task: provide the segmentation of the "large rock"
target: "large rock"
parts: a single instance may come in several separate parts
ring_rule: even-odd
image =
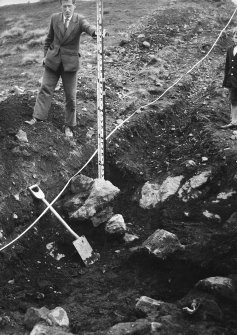
[[[92,186],[90,193],[84,204],[74,212],[70,215],[70,218],[75,219],[82,220],[80,221],[91,219],[100,211],[106,207],[107,205],[111,203],[111,202],[120,191],[117,187],[116,187],[109,181],[108,181],[101,179],[95,179]]]
[[[110,218],[110,219],[106,224],[105,229],[106,233],[107,233],[110,235],[123,236],[125,233],[127,228],[123,217],[121,214],[117,214]]]
[[[21,142],[26,142],[28,143],[27,135],[26,132],[25,132],[21,129],[19,129],[18,133],[16,135],[17,139]]]
[[[131,243],[139,239],[139,236],[138,236],[134,234],[129,233],[125,233],[125,235],[123,237],[123,241],[127,244]]]
[[[43,307],[39,309],[33,307],[29,307],[31,308],[28,308],[26,313],[24,317],[24,324],[27,329],[31,330],[35,325],[41,321],[44,321],[48,323],[48,324],[52,324],[53,323],[49,320],[48,315],[50,311],[50,310],[45,307]]]
[[[79,174],[72,179],[70,186],[71,192],[75,195],[71,197],[63,204],[64,209],[70,214],[68,215],[70,215],[83,205],[89,196],[94,180],[91,178],[82,174]]]
[[[146,240],[142,243],[141,249],[144,249],[158,258],[162,260],[164,260],[169,256],[174,253],[178,251],[184,250],[185,248],[179,241],[176,235],[167,231],[162,229],[158,229]]]
[[[146,296],[141,296],[137,303],[135,307],[137,312],[145,314],[147,316],[150,314],[157,314],[159,309],[159,308],[163,302],[161,301],[156,300]]]
[[[43,307],[39,309],[32,307],[27,309],[27,311],[24,318],[24,324],[26,328],[30,330],[38,324],[39,327],[36,327],[34,331],[35,331],[37,335],[38,329],[42,329],[41,328],[40,326],[44,325],[45,326],[49,325],[50,326],[57,326],[66,328],[69,327],[69,320],[66,311],[61,307],[56,307],[55,309],[51,310],[50,310],[45,307]],[[47,327],[45,328],[48,329]]]
[[[50,311],[48,315],[48,318],[52,321],[53,325],[56,325],[62,327],[69,327],[69,320],[66,311],[61,307],[56,307],[56,308]]]
[[[73,335],[73,334],[68,332],[64,330],[59,327],[54,327],[56,326],[51,327],[43,324],[38,323],[40,324],[35,325],[35,326],[31,332],[30,335]]]
[[[151,334],[151,322],[145,319],[139,319],[138,321],[132,322],[120,323],[115,325],[109,329],[106,335],[146,335]]]
[[[174,177],[168,177],[164,180],[162,184],[146,182],[141,191],[140,207],[147,209],[153,208],[159,203],[161,203],[168,199],[168,198],[176,193],[180,187],[181,182],[183,178],[183,176],[178,176]]]
[[[212,172],[209,168],[209,170],[206,170],[199,174],[194,176],[187,181],[180,189],[178,193],[180,198],[185,202],[186,202],[191,199],[198,199],[198,198],[202,193],[200,189],[201,187],[205,185],[210,178],[212,174]]]
[[[209,292],[216,296],[223,297],[227,299],[237,301],[237,297],[236,286],[234,280],[230,278],[226,277],[217,276],[215,277],[210,277],[199,281],[195,286],[199,289]]]
[[[94,227],[96,227],[103,223],[108,221],[114,214],[113,212],[113,208],[112,206],[108,206],[102,210],[97,212],[91,219],[92,222]]]
[[[80,193],[79,194],[85,193],[87,195],[89,195],[89,193],[93,184],[93,179],[89,177],[82,174],[80,174],[76,176],[71,180],[71,185],[70,185],[72,193],[76,194]]]

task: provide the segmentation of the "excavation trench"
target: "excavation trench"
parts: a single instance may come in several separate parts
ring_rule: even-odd
[[[135,305],[140,296],[147,296],[155,299],[174,303],[188,294],[199,280],[207,277],[219,275],[228,275],[235,270],[234,260],[237,250],[233,246],[233,238],[224,234],[210,223],[206,227],[203,222],[195,221],[190,222],[166,215],[167,210],[177,205],[171,201],[165,206],[161,206],[152,210],[145,210],[139,207],[138,202],[134,200],[134,194],[138,194],[143,181],[123,169],[119,169],[110,162],[110,179],[122,190],[114,206],[115,212],[123,214],[126,221],[132,223],[131,230],[140,237],[138,245],[157,229],[161,228],[176,233],[182,243],[186,244],[190,241],[191,246],[183,256],[175,255],[163,261],[159,261],[154,257],[143,254],[132,254],[130,248],[135,245],[125,245],[121,240],[108,238],[105,234],[103,225],[95,229],[89,222],[79,226],[74,222],[65,217],[70,226],[79,234],[85,234],[95,251],[101,252],[101,260],[91,266],[86,268],[81,261],[72,244],[71,237],[51,214],[47,213],[34,229],[29,233],[16,245],[1,257],[1,287],[0,291],[1,311],[4,315],[9,315],[13,325],[5,326],[5,335],[18,323],[20,332],[24,314],[29,307],[49,307],[62,306],[68,313],[73,333],[83,334],[87,332],[99,333],[119,322],[130,322],[143,317],[136,312]],[[221,327],[227,327],[232,316],[230,310],[226,307],[227,313]],[[192,247],[192,243],[203,239],[205,243],[199,243],[198,247]],[[43,210],[43,205],[35,202],[36,210]],[[232,247],[226,250],[227,237]],[[47,248],[54,241],[54,251]],[[225,175],[233,175],[230,168]],[[63,257],[57,261],[57,254]],[[229,210],[223,216],[228,216]]]
[[[69,219],[62,210],[63,196],[54,206],[75,231],[79,235],[85,234],[93,249],[101,254],[101,260],[89,267],[85,267],[72,244],[72,238],[51,213],[47,213],[34,228],[12,247],[7,249],[1,255],[0,274],[0,314],[10,316],[11,322],[4,326],[4,335],[17,328],[18,334],[24,333],[23,321],[26,310],[31,306],[53,308],[60,305],[67,311],[73,333],[83,334],[87,332],[98,334],[116,323],[133,321],[144,316],[138,315],[135,306],[137,299],[144,295],[155,299],[174,303],[186,296],[199,280],[211,276],[226,276],[235,272],[237,255],[236,242],[236,235],[223,229],[223,224],[235,210],[236,196],[236,179],[235,175],[236,157],[234,144],[224,151],[227,142],[219,141],[226,135],[210,128],[215,126],[203,122],[203,115],[208,111],[198,106],[177,101],[163,109],[153,108],[134,117],[132,121],[111,138],[107,147],[107,178],[121,190],[114,205],[114,213],[122,214],[132,233],[138,235],[140,239],[132,244],[127,245],[119,239],[111,239],[104,233],[104,225],[94,228],[90,222],[79,224]],[[38,126],[37,131],[23,128],[27,133],[31,145],[25,144],[20,145],[14,138],[23,119],[29,113],[28,98],[24,96],[16,111],[12,109],[11,100],[3,105],[3,115],[9,115],[1,120],[7,124],[13,110],[15,123],[4,128],[5,136],[1,142],[2,150],[10,167],[23,162],[21,172],[27,172],[21,180],[20,187],[35,184],[31,161],[36,161],[37,172],[41,187],[45,191],[47,200],[52,201],[68,175],[76,171],[76,166],[64,159],[72,149],[75,157],[75,147],[64,141],[60,130],[48,123]],[[142,187],[147,181],[161,183],[169,176],[184,175],[183,183],[209,168],[213,177],[198,188],[201,196],[186,203],[176,196],[149,209],[142,208],[139,204]],[[157,229],[164,229],[177,235],[181,243],[187,246],[184,254],[172,255],[162,262],[146,254],[135,254],[130,251],[131,247],[139,245]],[[29,191],[20,191],[20,201],[26,206],[20,208],[18,201],[10,199],[10,213],[18,213],[18,219],[9,218],[3,230],[8,236],[14,232],[15,237],[22,229],[22,223],[26,226],[44,209],[44,204],[31,198]],[[221,327],[228,329],[236,329],[236,322],[232,318],[231,305],[221,302],[226,317],[221,321]],[[82,173],[95,178],[97,166],[93,160]],[[222,222],[214,222],[211,218],[203,217],[203,212],[207,209],[220,216]],[[213,202],[222,191],[226,194],[231,191],[232,196],[220,202]],[[9,174],[2,182],[2,186],[7,188],[12,172],[8,168]],[[78,146],[80,152],[87,152],[82,147]],[[17,185],[12,185],[12,195],[14,192]],[[202,157],[208,157],[208,162],[203,161]],[[54,181],[50,176],[54,170]],[[63,119],[61,110],[59,122]],[[189,113],[183,113],[189,107]]]

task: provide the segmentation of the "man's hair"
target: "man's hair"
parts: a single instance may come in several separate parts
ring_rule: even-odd
[[[237,27],[234,27],[232,30],[232,34],[234,35],[237,31]]]
[[[72,0],[72,4],[75,5],[76,0]],[[62,0],[59,0],[60,4],[62,4]]]

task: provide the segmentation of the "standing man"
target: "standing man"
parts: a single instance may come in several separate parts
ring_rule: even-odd
[[[236,26],[233,30],[233,45],[231,46],[227,49],[226,58],[225,69],[223,85],[225,88],[229,89],[231,106],[231,121],[227,125],[221,126],[222,129],[233,128],[237,128],[237,28]]]
[[[65,107],[65,135],[68,137],[73,137],[73,133],[72,129],[76,126],[76,97],[77,75],[79,67],[79,45],[81,32],[84,32],[96,39],[96,29],[87,22],[83,16],[74,13],[75,7],[75,0],[60,0],[62,13],[57,13],[52,15],[48,34],[45,41],[44,50],[44,56],[43,63],[45,67],[41,88],[40,88],[34,108],[33,117],[30,121],[24,121],[30,125],[33,125],[40,121],[46,120],[51,104],[53,94],[58,81],[61,76],[64,89],[66,102]]]

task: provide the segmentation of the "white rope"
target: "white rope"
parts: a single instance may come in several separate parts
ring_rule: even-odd
[[[180,77],[170,86],[156,99],[153,101],[142,106],[125,119],[125,120],[113,129],[110,133],[106,138],[107,141],[114,133],[116,131],[123,126],[124,122],[125,123],[137,113],[141,113],[143,109],[153,104],[159,100],[171,89],[180,82],[183,78],[184,77],[191,72],[202,62],[206,59],[217,43],[220,38],[222,34],[226,29],[232,20],[237,10],[237,6],[225,27],[222,29],[214,43],[206,55],[193,66],[193,67]],[[13,244],[18,240],[31,229],[48,210],[58,199],[67,187],[73,178],[83,171],[84,169],[96,155],[98,151],[98,149],[97,149],[88,160],[80,170],[71,177],[63,188],[50,204],[45,209],[33,223],[18,236],[10,242],[2,247],[1,249],[0,247],[0,252],[2,251]]]

